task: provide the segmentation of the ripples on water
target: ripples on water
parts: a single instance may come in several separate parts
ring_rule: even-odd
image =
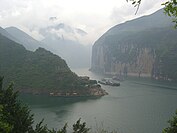
[[[86,121],[87,125],[95,130],[99,127],[103,127],[108,130],[116,130],[120,133],[161,133],[162,129],[167,126],[167,120],[171,118],[177,108],[177,89],[174,84],[170,83],[159,82],[155,82],[148,79],[131,79],[121,82],[121,87],[102,86],[109,94],[109,95],[97,99],[93,98],[93,99],[81,97],[73,98],[56,97],[23,95],[21,97],[30,107],[32,111],[35,115],[35,119],[38,123],[43,117],[50,128],[61,128],[67,121],[70,126],[80,118],[82,118],[82,121]],[[103,76],[93,74],[85,69],[81,69],[79,70],[74,70],[77,74],[90,76],[93,79],[101,79]]]

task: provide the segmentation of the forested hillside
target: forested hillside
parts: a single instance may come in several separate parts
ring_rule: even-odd
[[[98,91],[97,90],[101,91],[101,90],[100,86],[97,86],[95,92],[91,91],[91,89],[95,89],[92,85],[96,84],[96,82],[91,83],[92,81],[88,79],[87,81],[83,80],[70,70],[65,61],[58,56],[42,48],[38,48],[35,52],[28,51],[21,45],[16,43],[1,35],[0,36],[0,75],[2,75],[6,78],[4,78],[5,84],[10,81],[14,81],[16,89],[18,89],[23,92],[40,94],[41,93],[47,94],[51,93],[54,95],[68,95],[82,95],[94,95],[94,93]],[[103,93],[99,93],[102,94],[103,96]]]

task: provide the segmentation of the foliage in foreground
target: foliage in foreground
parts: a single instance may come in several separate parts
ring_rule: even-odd
[[[174,117],[173,115],[173,118],[168,121],[168,122],[170,125],[170,126],[164,129],[162,133],[177,133],[177,109]]]
[[[164,13],[173,18],[173,22],[175,23],[175,28],[177,28],[177,1],[175,0],[168,0],[164,3],[161,4],[165,6],[164,11]],[[137,6],[136,14],[139,9],[140,3],[141,5],[142,0],[126,0],[128,3],[128,1],[132,2],[132,6],[133,4],[136,8]]]
[[[0,77],[0,133],[66,133],[67,131],[67,124],[61,129],[60,130],[56,130],[52,129],[53,130],[48,129],[47,125],[43,125],[43,120],[38,124],[37,124],[34,129],[33,123],[34,125],[34,120],[33,116],[30,112],[29,108],[21,103],[21,102],[17,100],[18,96],[18,94],[17,92],[13,92],[13,84],[9,85],[10,86],[6,89],[3,89],[2,85],[3,83],[3,79],[4,78]],[[81,119],[79,119],[73,126],[73,133],[87,133],[89,130],[90,129],[86,127],[86,123],[81,123]]]
[[[0,133],[67,133],[67,124],[61,129],[57,130],[53,129],[52,130],[48,129],[47,125],[43,125],[43,120],[34,127],[33,124],[34,124],[34,120],[33,115],[32,116],[28,107],[23,105],[20,101],[17,100],[18,96],[18,94],[17,92],[13,92],[13,84],[10,85],[7,89],[3,89],[2,85],[3,81],[3,79],[4,78],[0,77]],[[81,123],[81,119],[79,119],[73,126],[72,131],[69,132],[76,133],[88,133],[90,130],[91,129],[86,127],[86,123]],[[176,115],[170,120],[169,121],[170,126],[164,129],[163,132],[164,133],[177,133],[177,112],[176,110]],[[95,133],[110,133],[108,132],[103,127],[100,131],[100,129]],[[116,131],[112,132],[111,133],[116,133]]]

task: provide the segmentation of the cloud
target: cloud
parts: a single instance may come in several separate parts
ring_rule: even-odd
[[[127,3],[127,5],[125,5],[121,8],[114,7],[110,16],[110,19],[114,22],[112,23],[116,23],[117,24],[127,20],[128,19],[130,19],[136,16],[135,15],[133,12],[135,12],[135,8],[130,4]]]
[[[161,4],[166,0],[155,0],[157,1],[151,0],[142,0],[141,4],[138,11],[136,15],[135,15],[137,8],[132,5],[131,2],[128,3],[124,5],[120,8],[121,7],[114,7],[112,10],[112,14],[111,12],[110,18],[112,21],[112,25],[116,25],[120,23],[122,23],[128,20],[130,20],[146,15],[148,15],[154,12],[163,7]]]
[[[105,32],[112,26],[130,19],[132,19],[142,15],[150,13],[160,8],[162,0],[143,0],[142,4],[138,13],[138,15],[134,16],[135,8],[131,4],[126,2],[126,0],[102,0],[104,1],[96,0],[91,0],[87,1],[83,0],[44,0],[1,0],[0,9],[0,25],[3,27],[14,26],[19,28],[31,35],[35,38],[39,40],[42,38],[40,29],[45,28],[52,25],[56,25],[61,23],[80,29],[87,32],[87,34],[81,37],[75,36],[79,41],[86,44],[92,44]]]
[[[50,21],[54,21],[57,20],[57,17],[50,17],[49,19]]]
[[[168,0],[155,0],[157,1],[151,0],[143,0],[141,4],[140,8],[138,12],[140,14],[145,14],[143,13],[149,14],[154,12],[159,9],[163,7],[164,6],[160,5],[166,1]]]
[[[84,39],[87,35],[87,32],[79,28],[69,26],[69,25],[62,23],[58,23],[60,24],[51,25],[47,27],[43,28],[42,27],[39,31],[39,34],[43,36],[43,38],[57,39],[61,40],[59,39],[64,39],[71,40],[75,42],[77,42],[86,44],[89,42],[84,42],[83,39],[84,41],[83,37]]]

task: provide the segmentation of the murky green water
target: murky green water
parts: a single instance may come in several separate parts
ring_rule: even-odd
[[[175,83],[154,82],[150,80],[146,79],[130,79],[122,82],[120,87],[101,86],[109,93],[109,95],[97,99],[93,98],[68,98],[40,96],[23,95],[21,98],[29,105],[32,111],[35,115],[35,120],[39,122],[43,117],[45,120],[44,122],[51,128],[61,128],[67,121],[69,126],[73,123],[80,118],[82,118],[82,121],[86,121],[87,125],[97,130],[97,126],[100,127],[104,126],[105,129],[110,130],[116,130],[120,133],[161,133],[162,129],[167,126],[167,121],[174,113],[177,108],[177,86],[175,86]],[[75,72],[81,75],[87,75],[94,79],[98,79],[102,78],[102,77],[87,71],[87,69],[81,69],[79,70],[75,70]]]

